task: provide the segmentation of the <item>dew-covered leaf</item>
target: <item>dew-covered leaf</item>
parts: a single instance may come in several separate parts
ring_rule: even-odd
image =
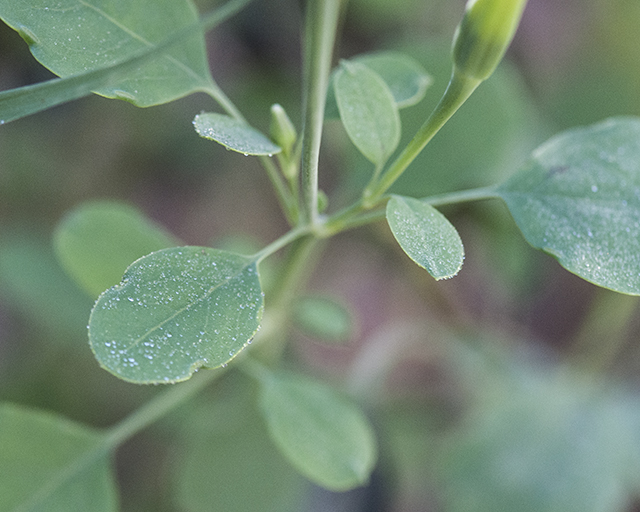
[[[169,34],[198,21],[198,13],[190,0],[119,0],[115,2],[100,0],[91,4],[78,0],[61,0],[53,4],[44,0],[29,2],[10,0],[0,0],[0,17],[23,37],[35,58],[58,76],[65,77],[111,65],[163,41]],[[103,96],[122,99],[139,106],[149,106],[167,102],[189,94],[211,83],[202,31],[195,31],[188,39],[167,51],[166,55],[142,66],[117,84],[94,91]]]
[[[414,105],[420,101],[424,96],[433,79],[416,60],[404,54],[397,52],[381,52],[372,54],[366,54],[354,57],[350,61],[362,63],[377,73],[384,81],[393,95],[396,106],[400,109]],[[338,118],[339,114],[333,87],[335,72],[331,75],[331,82],[328,90],[325,111],[325,117],[329,119]]]
[[[387,204],[386,215],[391,231],[403,250],[413,261],[426,270],[437,280],[451,278],[459,272],[464,260],[464,249],[458,232],[448,220],[436,208],[416,199],[394,195]]]
[[[332,298],[317,296],[305,296],[295,301],[292,312],[295,325],[307,335],[327,342],[343,342],[348,340],[353,330],[353,322],[350,312],[341,304]]]
[[[298,376],[284,373],[272,373],[261,379],[260,403],[271,437],[284,455],[302,474],[317,484],[334,491],[344,491],[365,484],[375,464],[377,456],[377,446],[373,431],[367,419],[356,405],[342,397],[336,392],[322,383]]]
[[[400,119],[393,95],[384,81],[379,75],[363,64],[355,62],[343,61],[334,78],[334,89],[341,120],[349,137],[353,143],[366,158],[378,166],[382,165],[394,151],[399,143],[401,132]]]
[[[530,161],[513,177],[498,188],[498,192],[505,201],[518,226],[530,244],[554,256],[564,268],[597,285],[620,292],[635,295],[640,294],[640,118],[614,118],[589,127],[571,130],[554,137],[535,151]]]
[[[200,136],[217,142],[228,149],[247,155],[266,155],[270,156],[281,152],[281,148],[275,144],[266,136],[257,130],[245,123],[225,115],[214,113],[204,113],[196,116],[193,122],[196,131]]]
[[[138,210],[130,205],[109,201],[92,201],[84,204],[69,212],[57,226],[54,236],[54,245],[59,262],[70,276],[85,290],[95,298],[106,289],[119,283],[124,272],[131,263],[141,257],[158,250],[180,245],[178,241],[165,230],[146,217]]]
[[[86,428],[58,416],[5,403],[0,406],[0,491],[0,510],[10,512],[15,511],[44,512],[116,512],[118,508],[116,485],[111,471],[109,454],[100,451],[102,436]]]
[[[263,309],[263,297],[255,260],[241,255],[202,247],[179,247],[155,252],[136,261],[127,269],[121,283],[103,293],[98,299],[90,317],[89,332],[91,346],[98,360],[103,367],[122,379],[138,383],[168,383],[186,380],[200,367],[213,368],[226,364],[250,342],[259,327]]]

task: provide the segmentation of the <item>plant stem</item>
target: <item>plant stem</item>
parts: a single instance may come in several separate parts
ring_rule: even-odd
[[[441,128],[468,98],[481,82],[480,80],[470,79],[458,73],[454,70],[448,86],[441,100],[429,117],[397,158],[380,178],[372,180],[366,188],[363,194],[364,206],[369,207],[376,204],[384,194],[418,155],[426,145]]]
[[[105,439],[106,449],[114,449],[118,446],[155,422],[196,394],[225,373],[222,369],[202,371],[188,380],[178,385],[173,385],[165,391],[159,394],[116,425],[108,430]]]
[[[317,224],[318,216],[318,165],[327,88],[340,9],[340,0],[309,0],[307,6],[305,47],[304,118],[301,167],[305,214],[305,220],[313,226]]]
[[[311,228],[307,226],[296,228],[291,230],[261,250],[252,257],[259,262],[263,259],[279,250],[285,246],[308,234],[309,234]]]

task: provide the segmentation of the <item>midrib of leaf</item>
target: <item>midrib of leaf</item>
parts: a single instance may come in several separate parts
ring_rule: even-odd
[[[92,9],[109,22],[143,44],[150,48],[156,48],[156,44],[152,43],[114,18],[109,15],[101,9],[83,0],[78,0],[79,4],[83,5],[88,8]],[[200,76],[182,62],[167,54],[162,56],[167,59],[192,77],[200,81],[202,81]]]
[[[244,270],[257,261],[251,260],[248,264],[244,266],[235,274],[227,278],[223,281],[209,289],[203,296],[188,304],[160,323],[150,329],[144,334],[130,344],[126,349],[127,350],[137,346],[140,342],[148,338],[149,335],[165,325],[176,317],[196,304],[201,302],[206,299],[216,290],[241,275]]]

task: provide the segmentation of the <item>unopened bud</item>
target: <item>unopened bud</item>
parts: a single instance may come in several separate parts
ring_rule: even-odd
[[[458,73],[480,81],[487,79],[493,72],[503,57],[514,36],[526,4],[526,0],[468,0],[463,18],[455,33],[453,44],[453,57],[455,68]]]
[[[270,133],[272,140],[282,148],[284,155],[288,157],[290,155],[296,140],[297,136],[295,128],[282,106],[278,104],[274,104],[271,108],[271,118]]]

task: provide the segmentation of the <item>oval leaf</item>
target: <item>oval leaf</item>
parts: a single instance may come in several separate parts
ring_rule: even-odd
[[[270,156],[281,152],[281,148],[275,144],[267,137],[257,130],[243,122],[225,115],[214,113],[205,113],[196,116],[193,122],[196,132],[202,137],[216,141],[230,150],[242,153],[246,156],[251,155],[266,155]]]
[[[413,261],[426,270],[437,280],[451,278],[459,272],[464,260],[464,249],[457,230],[439,211],[424,202],[411,198],[399,196],[393,196],[387,204],[386,215],[391,231],[403,250]]]
[[[132,206],[110,201],[96,201],[86,203],[68,213],[57,227],[54,236],[54,247],[59,261],[68,274],[85,290],[95,298],[106,289],[119,283],[125,270],[133,261],[152,252],[179,245],[178,241]]]
[[[317,484],[334,491],[344,491],[365,484],[376,463],[377,451],[374,433],[367,419],[357,407],[323,384],[293,375],[280,373],[269,374],[262,379],[260,403],[271,437],[284,455],[301,473]]]
[[[332,298],[315,296],[300,297],[293,306],[293,320],[298,328],[309,336],[330,342],[343,342],[348,340],[353,330],[353,323],[351,315],[347,308]]]
[[[640,118],[616,118],[588,127],[568,131],[553,138],[535,151],[532,158],[517,174],[497,189],[529,244],[554,256],[564,268],[597,285],[620,292],[635,295],[640,294]]]
[[[0,0],[0,17],[20,34],[28,44],[35,58],[58,76],[65,77],[115,64],[148,48],[152,48],[165,39],[169,33],[198,22],[198,13],[190,0],[137,0],[134,4],[127,0],[114,2],[99,1],[91,4],[78,0],[60,0],[53,7],[46,2],[24,2],[12,0]],[[116,85],[102,88],[94,92],[107,97],[122,99],[143,107],[167,102],[182,97],[208,85],[211,80],[202,31],[194,31],[191,37],[167,51],[166,55],[141,66]]]
[[[188,379],[199,367],[212,368],[224,365],[249,343],[258,329],[263,310],[263,296],[254,259],[223,251],[199,247],[180,247],[155,252],[138,260],[128,268],[121,283],[103,293],[96,303],[90,317],[89,332],[91,346],[98,360],[103,367],[122,379],[138,383],[170,383]]]
[[[103,437],[90,430],[60,417],[47,413],[32,410],[10,404],[1,404],[0,409],[0,479],[0,510],[6,511],[89,512],[116,512],[118,508],[117,493],[108,455],[99,453],[103,444]]]
[[[334,81],[334,87],[336,99],[342,122],[349,137],[353,143],[363,155],[377,166],[381,166],[395,150],[399,142],[401,133],[399,114],[392,94],[382,78],[361,63],[343,61],[341,67],[336,73]]]

